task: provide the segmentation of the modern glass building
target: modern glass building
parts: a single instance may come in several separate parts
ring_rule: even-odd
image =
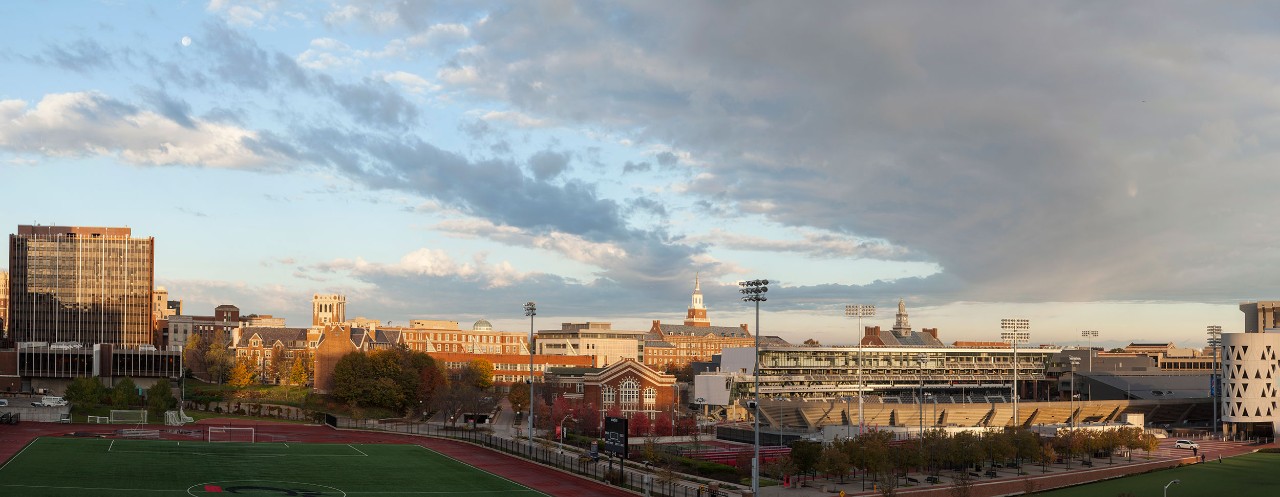
[[[90,349],[96,344],[111,344],[117,347],[132,347],[152,343],[151,301],[154,284],[154,238],[132,238],[130,228],[43,226],[23,226],[10,236],[9,253],[10,334],[16,342],[26,342],[25,346],[72,350]]]

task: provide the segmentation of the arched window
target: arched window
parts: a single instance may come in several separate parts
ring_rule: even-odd
[[[638,403],[639,399],[639,387],[638,383],[632,380],[626,380],[620,386],[620,403],[625,405],[629,404],[633,405]]]
[[[656,404],[656,390],[652,387],[646,387],[643,392],[645,405],[652,405]]]
[[[608,385],[603,385],[602,390],[603,404],[608,405],[614,404],[615,398],[615,392],[612,386]]]

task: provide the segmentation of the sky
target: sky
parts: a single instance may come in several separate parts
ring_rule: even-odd
[[[854,344],[858,322],[842,316],[845,304],[875,304],[879,313],[861,324],[891,327],[899,298],[905,301],[913,328],[938,328],[942,340],[998,340],[1000,318],[1030,318],[1033,343],[1082,344],[1080,330],[1099,330],[1094,346],[1165,340],[1200,347],[1206,324],[1241,331],[1240,301],[1273,300],[1280,275],[1276,156],[1280,151],[1280,6],[1262,3],[1103,2],[722,2],[418,1],[306,2],[217,0],[210,2],[0,2],[0,228],[28,224],[132,227],[135,235],[156,238],[156,282],[197,315],[226,303],[307,326],[312,293],[347,294],[348,314],[404,324],[408,319],[490,320],[498,330],[528,330],[522,304],[537,301],[536,329],[557,329],[562,322],[607,321],[624,330],[682,321],[697,277],[714,325],[754,324],[756,310],[740,300],[737,281],[771,280],[759,317],[763,334],[830,344]]]

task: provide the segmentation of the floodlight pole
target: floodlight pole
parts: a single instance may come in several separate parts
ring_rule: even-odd
[[[1080,357],[1070,356],[1069,361],[1071,365],[1071,384],[1069,401],[1070,403],[1070,416],[1069,420],[1072,428],[1075,428],[1075,419],[1076,417],[1074,407],[1074,401],[1075,393],[1074,389],[1075,385],[1075,367],[1080,363]]]
[[[528,345],[530,356],[530,366],[528,383],[529,387],[528,391],[529,395],[528,405],[529,413],[529,418],[528,422],[529,430],[528,435],[530,455],[532,458],[534,447],[534,340],[534,322],[533,318],[536,314],[536,302],[530,301],[524,304],[525,315],[530,318],[530,330],[529,334]]]
[[[1221,336],[1222,332],[1221,326],[1215,325],[1207,326],[1208,343],[1213,349],[1212,355],[1213,371],[1211,374],[1211,399],[1214,404],[1213,424],[1212,429],[1214,434],[1217,434],[1219,429],[1219,420],[1220,388],[1221,382],[1219,372],[1219,367],[1221,363],[1218,354],[1218,350],[1222,342]]]
[[[919,390],[920,394],[918,399],[919,429],[920,445],[922,453],[923,451],[923,399],[924,395],[923,391],[924,379],[924,375],[923,370],[924,366],[927,361],[926,355],[922,353],[917,355],[915,359],[918,366],[919,386]]]
[[[861,324],[862,317],[873,317],[875,314],[875,305],[864,305],[857,304],[853,305],[846,305],[845,312],[846,316],[853,316],[858,318],[858,330],[856,336],[858,340],[858,354],[857,358],[858,366],[858,401],[859,411],[858,415],[859,431],[859,435],[863,434],[864,425],[863,412],[863,397],[865,388],[865,384],[863,378],[863,342],[865,331]]]
[[[1013,422],[1015,427],[1019,425],[1018,406],[1018,397],[1019,397],[1017,385],[1018,366],[1017,359],[1017,344],[1029,341],[1029,319],[1001,319],[1001,326],[1004,331],[1001,334],[1003,340],[1011,345],[1013,353],[1013,382],[1012,387],[1013,413]]]
[[[743,295],[742,300],[746,302],[753,302],[755,306],[755,365],[753,369],[754,377],[754,454],[752,462],[752,496],[759,496],[760,444],[760,386],[759,382],[760,370],[760,342],[759,303],[768,299],[763,295],[768,291],[769,280],[753,280],[740,282],[740,291]]]
[[[1088,339],[1088,372],[1092,373],[1092,357],[1094,354],[1091,344],[1092,338],[1099,336],[1099,331],[1095,330],[1083,330],[1080,334]],[[1087,384],[1088,393],[1088,397],[1091,402],[1092,399],[1091,390],[1092,382]]]
[[[1177,484],[1181,484],[1179,479],[1176,479],[1169,482],[1169,483],[1164,486],[1163,495],[1167,497],[1167,493],[1168,489],[1171,485]]]

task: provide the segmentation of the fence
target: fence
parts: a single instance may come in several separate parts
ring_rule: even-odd
[[[486,431],[415,423],[385,423],[374,420],[357,420],[326,415],[326,422],[336,428],[364,429],[456,439],[469,442],[533,461],[551,467],[640,492],[648,491],[651,496],[680,497],[728,496],[737,495],[736,486],[720,482],[708,481],[704,483],[687,481],[693,477],[681,474],[667,474],[634,462],[610,458],[602,454],[598,461],[594,461],[584,453],[576,452],[574,448],[536,441],[532,445],[527,441],[497,437]],[[712,493],[710,488],[723,487]]]

